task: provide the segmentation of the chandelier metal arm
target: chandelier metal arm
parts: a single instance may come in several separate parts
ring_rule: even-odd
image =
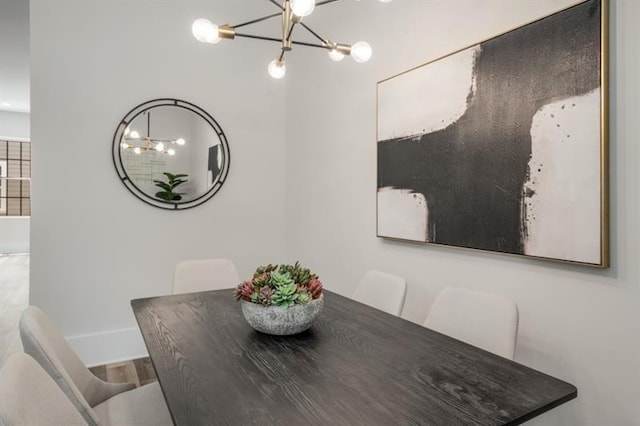
[[[324,0],[316,3],[316,7],[335,2],[340,1],[338,0]],[[282,10],[284,9],[284,7],[274,0],[267,0],[269,1],[278,7]]]
[[[278,38],[261,36],[257,35],[241,33],[236,33],[235,36],[238,37],[257,39],[276,42],[281,43],[282,39]],[[313,43],[302,42],[296,41],[291,41],[292,44],[318,48],[327,49],[327,46]]]
[[[232,26],[232,28],[238,28],[249,25],[257,23],[276,17],[281,17],[281,13],[277,13],[269,15],[249,21],[236,25]]]
[[[292,41],[292,44],[305,46],[310,47],[314,47],[323,49],[327,49],[327,46],[313,43],[301,42],[296,41]]]
[[[296,24],[294,23],[293,22],[289,29],[287,36],[286,34],[286,39],[287,41],[291,41],[292,34]]]
[[[284,10],[284,7],[280,4],[274,0],[268,0],[282,10]]]
[[[269,19],[282,16],[281,13],[276,13],[268,15],[235,25],[230,26],[231,28],[236,29],[241,27],[250,25],[265,21]],[[316,7],[319,6],[339,1],[340,0],[326,0],[316,3]],[[285,9],[279,3],[274,0],[268,0],[276,6],[277,6],[281,11]],[[312,32],[315,36],[324,41],[324,40],[319,37],[314,33]],[[309,28],[305,26],[308,30]]]
[[[327,41],[327,39],[323,38],[314,31],[307,25],[303,22],[298,23],[309,32],[313,35],[319,40],[324,43],[328,42]]]
[[[170,143],[175,142],[175,140],[169,139],[160,139],[148,137],[135,138],[131,137],[124,137],[124,140],[131,141],[147,141],[147,140],[155,143],[156,142],[165,142]]]

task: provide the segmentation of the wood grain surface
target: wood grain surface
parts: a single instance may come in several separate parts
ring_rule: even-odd
[[[578,392],[574,386],[514,362],[325,290],[325,307],[311,329],[297,336],[277,337],[257,333],[246,323],[231,290],[214,291],[134,300],[132,306],[174,421],[178,425],[416,425],[516,425],[576,397]]]

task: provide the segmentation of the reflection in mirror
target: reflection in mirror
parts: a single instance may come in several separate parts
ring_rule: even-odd
[[[193,207],[205,201],[215,194],[222,184],[228,171],[229,153],[226,137],[217,123],[210,115],[196,106],[187,102],[170,99],[161,99],[142,104],[130,112],[121,122],[114,138],[114,163],[123,182],[133,193],[144,201],[158,207],[173,209],[181,209]]]

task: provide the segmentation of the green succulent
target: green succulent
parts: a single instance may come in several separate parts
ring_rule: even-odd
[[[279,285],[276,290],[271,299],[271,304],[280,306],[288,308],[294,305],[299,296],[297,292],[297,285],[289,277],[288,279],[292,282]]]
[[[283,286],[293,285],[295,289],[295,282],[292,278],[290,272],[284,272],[279,269],[271,273],[271,277],[270,282],[276,289],[278,289]]]
[[[310,280],[318,277],[309,270],[311,269],[301,267],[298,261],[293,265],[280,265],[279,272],[284,272],[289,273],[292,279],[298,284],[302,286],[306,285]]]
[[[269,285],[271,277],[270,278],[270,273],[265,273],[258,275],[254,275],[254,277],[252,281],[253,286],[257,288],[261,288]]]
[[[253,277],[255,278],[266,273],[270,273],[278,268],[278,265],[268,264],[269,265],[264,265],[257,268],[255,272]]]
[[[296,302],[302,304],[306,304],[312,301],[312,296],[308,291],[304,290],[297,292],[297,298]]]
[[[258,291],[254,291],[250,296],[251,302],[255,303],[259,303],[260,301],[260,294]]]

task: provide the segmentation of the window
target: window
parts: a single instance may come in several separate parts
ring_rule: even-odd
[[[0,140],[0,216],[30,216],[30,187],[31,165],[31,155],[30,142],[12,141]]]

